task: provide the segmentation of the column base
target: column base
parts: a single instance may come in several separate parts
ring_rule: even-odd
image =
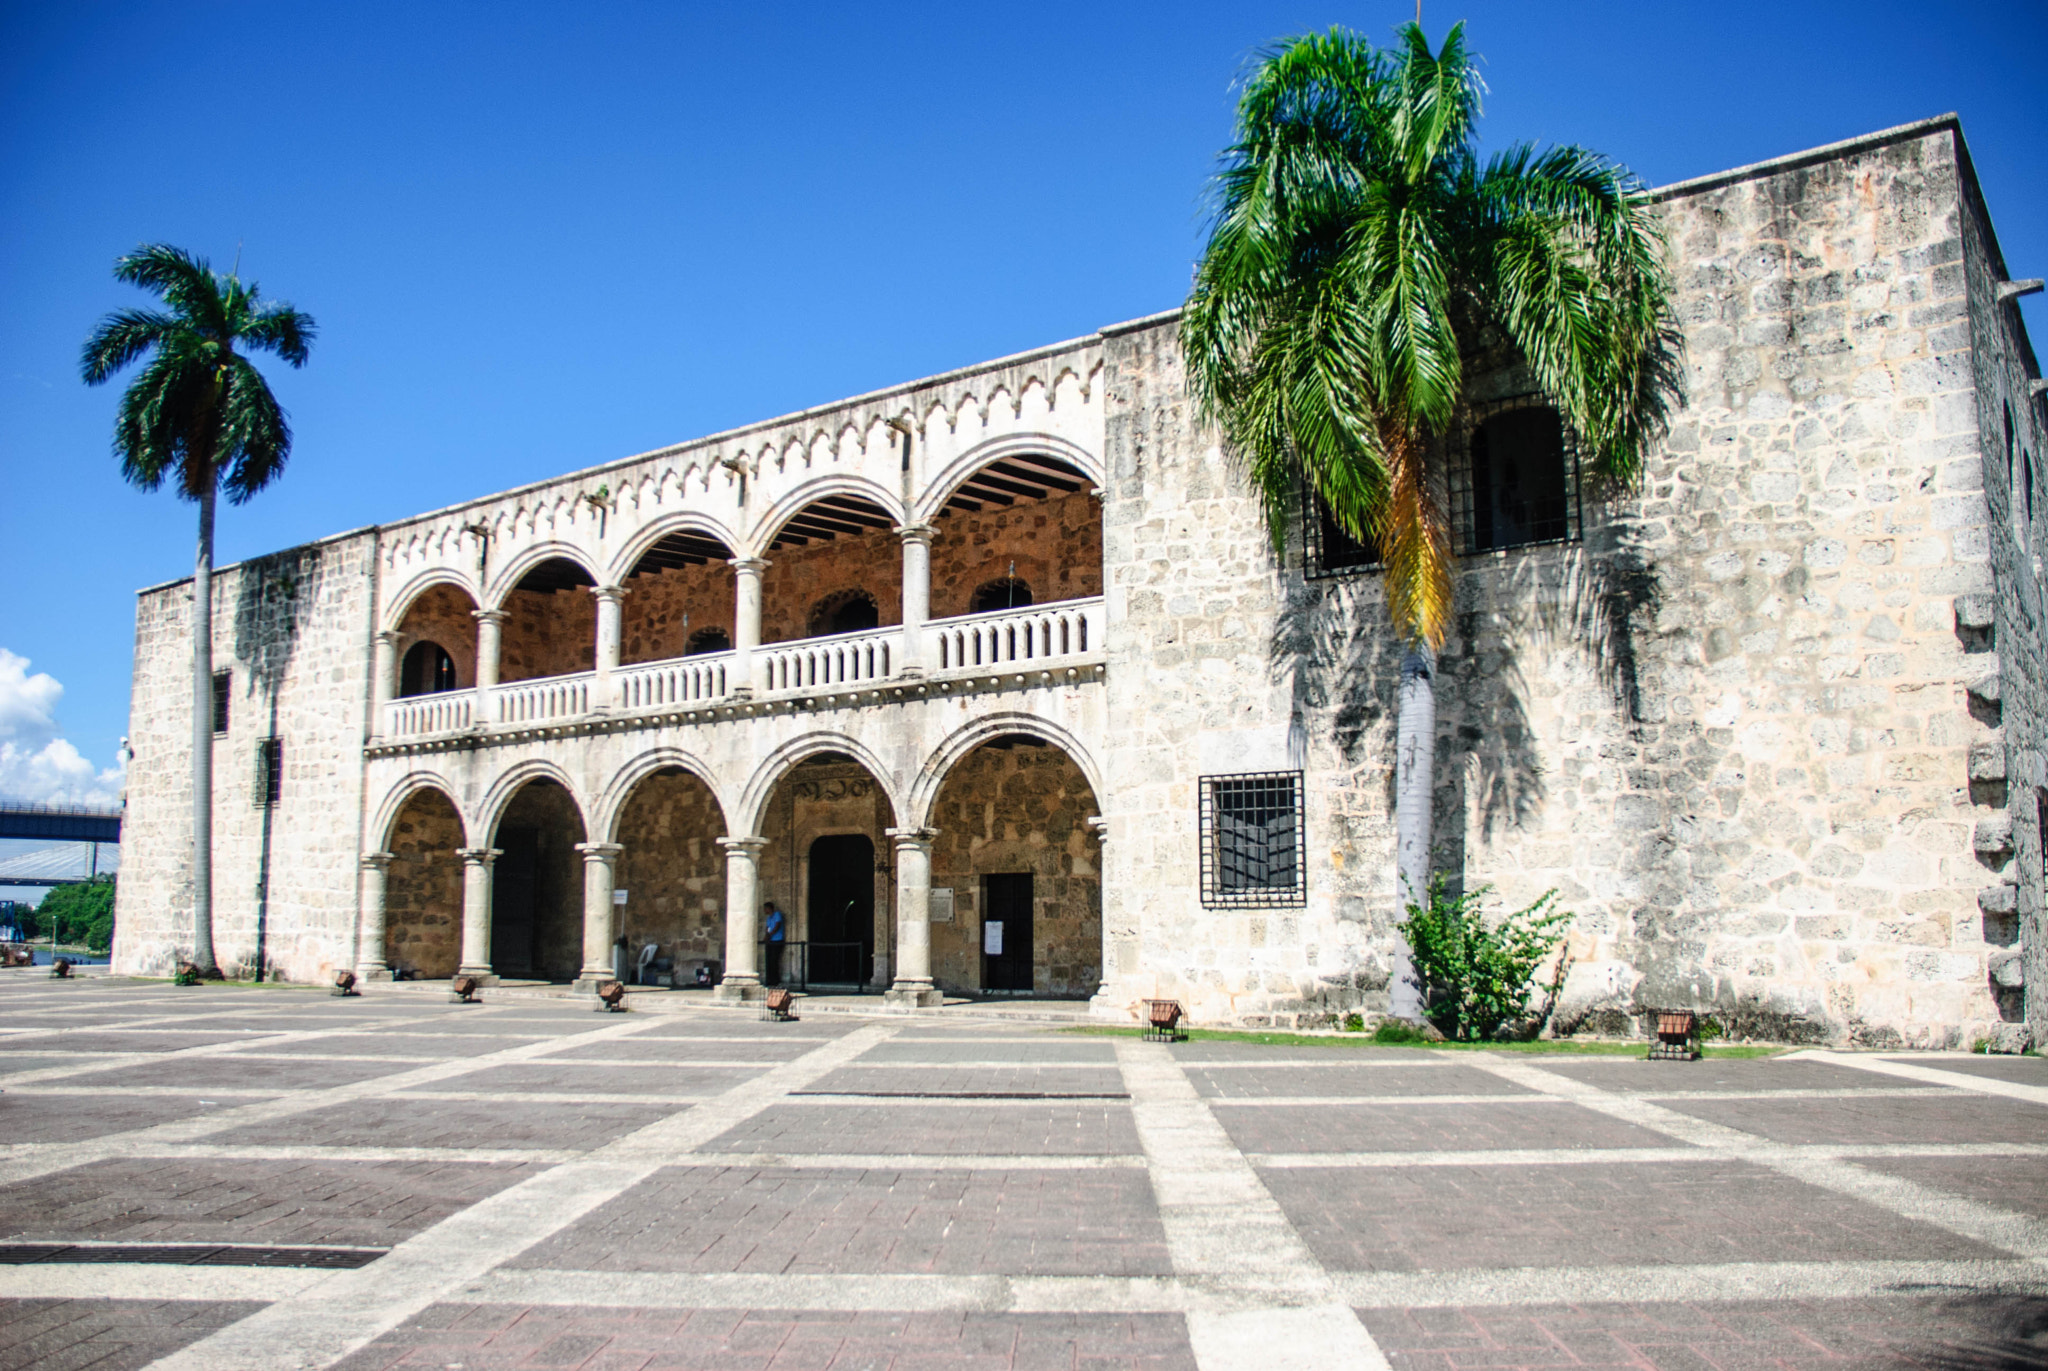
[[[358,981],[372,981],[389,982],[395,979],[392,971],[385,963],[363,963],[354,968]]]
[[[500,979],[489,966],[478,967],[465,965],[457,967],[456,976],[474,976],[482,986],[493,986],[500,983]]]
[[[572,992],[579,994],[595,994],[601,985],[618,979],[608,968],[601,973],[592,973],[587,967],[572,984]]]
[[[1088,1002],[1089,1018],[1099,1021],[1126,1024],[1135,1020],[1130,1004],[1121,993],[1115,991],[1110,983],[1105,980]]]
[[[764,1001],[769,989],[761,985],[754,976],[728,975],[713,991],[713,1001],[725,1003],[750,1003]]]
[[[942,1008],[944,1001],[943,993],[928,980],[922,981],[897,981],[882,997],[885,1005],[895,1009]]]

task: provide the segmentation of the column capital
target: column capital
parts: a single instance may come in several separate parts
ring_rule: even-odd
[[[590,586],[591,593],[599,602],[620,603],[628,592],[626,587],[617,585]]]
[[[387,628],[378,630],[373,636],[373,640],[380,646],[395,646],[402,635],[399,629]]]
[[[739,836],[737,837],[723,837],[715,839],[716,844],[728,854],[743,853],[751,857],[756,856],[767,846],[769,840],[761,836]]]
[[[1109,819],[1103,816],[1097,815],[1088,817],[1083,821],[1100,844],[1107,844],[1110,836],[1109,829]]]
[[[488,867],[495,861],[497,856],[502,855],[502,850],[487,847],[457,849],[457,853],[467,864]]]
[[[914,542],[929,545],[935,537],[938,530],[934,525],[923,523],[912,523],[896,527],[894,531],[905,544]]]
[[[579,843],[574,845],[576,850],[584,855],[586,862],[600,861],[609,862],[623,852],[623,845],[616,843]]]
[[[755,557],[741,557],[729,559],[728,564],[744,575],[757,575],[772,564],[766,559]]]
[[[502,623],[507,616],[507,610],[495,609],[479,609],[471,611],[473,616],[481,623],[494,625]]]
[[[385,851],[360,854],[360,864],[367,869],[384,869],[397,859],[396,854]]]
[[[941,831],[934,828],[921,827],[919,828],[890,828],[885,830],[885,835],[889,837],[898,849],[909,847],[928,850]]]

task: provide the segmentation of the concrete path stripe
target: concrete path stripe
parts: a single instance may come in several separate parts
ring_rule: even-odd
[[[1330,1278],[1164,1045],[1118,1040],[1116,1051],[1176,1276],[1227,1279],[1252,1308],[1189,1310],[1186,1317],[1191,1346],[1200,1371],[1321,1371],[1331,1366],[1386,1371],[1388,1361],[1355,1315],[1338,1298]]]
[[[1247,1158],[1255,1167],[1281,1169],[1335,1167],[1350,1168],[1655,1164],[1725,1162],[1729,1156],[1716,1148],[1586,1148],[1299,1153],[1248,1153]],[[1760,1141],[1742,1150],[1741,1160],[1758,1160],[1767,1156],[1791,1162],[1862,1158],[2048,1156],[2048,1144],[1776,1144]]]
[[[1141,1169],[1148,1163],[1143,1155],[1111,1154],[873,1154],[700,1152],[680,1160],[677,1164],[762,1169],[817,1169],[886,1171],[968,1170],[983,1171],[1019,1171]]]
[[[359,1101],[411,1084],[430,1084],[489,1065],[529,1062],[536,1053],[538,1045],[527,1044],[466,1058],[442,1061],[405,1072],[316,1090],[296,1092],[249,1104],[225,1108],[203,1115],[60,1146],[0,1147],[0,1184],[12,1184],[109,1157],[148,1155],[151,1148],[165,1144],[201,1141],[211,1134]],[[580,1036],[590,1041],[608,1041],[646,1031],[658,1021],[631,1020],[623,1023],[611,1023]]]
[[[1826,1158],[1791,1154],[1755,1134],[1667,1109],[1640,1098],[1616,1096],[1589,1084],[1516,1062],[1488,1061],[1484,1068],[1534,1089],[1545,1089],[1605,1114],[1738,1159],[1764,1165],[1796,1179],[2029,1259],[2048,1259],[2048,1222],[1970,1200],[1935,1188],[1859,1167],[1842,1155]]]
[[[1796,1059],[1812,1060],[1861,1071],[1928,1083],[1965,1091],[2013,1099],[2048,1106],[2048,1086],[2038,1086],[1858,1054],[1845,1054],[1815,1050],[1794,1054]]]
[[[321,1161],[366,1163],[402,1162],[522,1164],[551,1165],[587,1159],[591,1153],[578,1149],[506,1149],[451,1147],[346,1146],[183,1143],[159,1145],[120,1152],[119,1157],[170,1160]]]
[[[895,1027],[875,1024],[821,1045],[814,1051],[743,1082],[711,1101],[628,1134],[579,1161],[565,1163],[480,1201],[393,1248],[388,1255],[367,1267],[338,1273],[151,1364],[155,1371],[267,1371],[328,1366],[590,1212],[668,1164],[685,1160],[692,1149],[760,1112],[893,1034]]]
[[[1413,1309],[1561,1304],[1835,1299],[1965,1292],[2048,1293],[2048,1265],[2033,1261],[1934,1262],[1868,1261],[1824,1263],[1737,1263],[1696,1265],[1554,1268],[1477,1271],[1424,1271],[1408,1273],[1345,1273],[1334,1277],[1347,1302],[1359,1308]]]
[[[39,1263],[19,1266],[0,1265],[0,1299],[42,1299],[184,1301],[271,1301],[292,1296],[327,1278],[332,1272],[303,1268],[177,1266],[148,1263],[69,1264]]]

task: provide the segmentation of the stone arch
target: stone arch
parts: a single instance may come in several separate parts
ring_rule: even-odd
[[[913,827],[928,824],[931,805],[950,772],[960,761],[985,743],[1005,736],[1022,734],[1036,737],[1060,749],[1072,759],[1098,801],[1104,792],[1100,768],[1083,742],[1072,731],[1053,721],[1020,711],[1007,711],[978,718],[947,737],[925,762],[909,789],[906,822]]]
[[[482,608],[503,609],[507,598],[525,575],[544,562],[557,559],[569,561],[580,567],[595,583],[599,583],[599,569],[594,560],[585,550],[574,544],[553,539],[531,545],[523,549],[492,574],[487,591],[488,602]]]
[[[759,834],[768,802],[781,780],[796,766],[819,753],[842,753],[861,765],[875,778],[894,814],[900,817],[908,811],[894,774],[869,747],[846,734],[822,731],[806,734],[782,744],[760,762],[742,790],[736,809],[727,811],[739,835]]]
[[[670,511],[651,520],[633,534],[631,538],[612,559],[603,578],[604,583],[620,584],[632,573],[639,562],[657,543],[674,534],[698,534],[722,544],[735,559],[755,555],[739,537],[722,522],[706,514],[692,510]]]
[[[993,438],[976,444],[952,460],[931,480],[917,500],[913,512],[918,523],[930,523],[962,484],[977,472],[997,461],[1037,454],[1051,456],[1082,471],[1098,490],[1107,486],[1106,467],[1100,455],[1070,440],[1050,433],[1030,432]]]
[[[474,822],[468,827],[478,845],[489,846],[506,809],[518,791],[535,780],[550,780],[561,786],[569,795],[586,830],[590,832],[589,809],[567,772],[554,763],[539,759],[530,759],[511,766],[495,780],[476,809]]]
[[[499,852],[492,867],[490,958],[494,972],[510,979],[536,979],[559,983],[575,979],[583,963],[585,863],[580,849],[591,831],[586,807],[567,775],[553,764],[531,761],[512,768],[500,778],[482,807],[485,844]]]
[[[879,608],[875,595],[863,586],[852,586],[833,591],[817,600],[807,612],[807,636],[817,637],[878,626]],[[851,624],[840,622],[849,618],[859,621]]]
[[[907,510],[900,498],[881,484],[865,477],[843,474],[831,474],[804,481],[781,496],[765,511],[755,526],[751,544],[756,556],[764,555],[790,520],[807,506],[832,495],[855,496],[876,506],[900,524],[906,522]]]
[[[388,788],[376,811],[371,831],[377,835],[381,850],[388,850],[397,817],[407,802],[417,793],[427,789],[438,790],[454,809],[462,825],[464,841],[474,828],[472,820],[460,802],[457,789],[438,772],[424,770],[410,773]]]
[[[447,586],[467,596],[473,608],[482,607],[478,587],[467,575],[451,569],[439,568],[421,572],[392,594],[387,603],[382,627],[397,632],[420,595],[437,586]]]
[[[718,783],[715,771],[694,754],[676,747],[658,747],[636,756],[617,771],[591,806],[591,832],[602,836],[599,841],[618,842],[617,828],[621,814],[635,786],[649,776],[668,769],[680,769],[693,775],[709,789],[722,815],[731,813],[730,798]]]

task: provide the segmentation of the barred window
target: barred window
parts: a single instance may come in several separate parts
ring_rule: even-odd
[[[216,734],[225,734],[229,728],[231,688],[231,673],[224,672],[213,675],[211,687],[212,730]]]
[[[1305,483],[1301,501],[1304,572],[1311,579],[1332,577],[1380,568],[1382,560],[1376,547],[1354,538],[1340,526],[1323,498]]]
[[[1303,783],[1299,771],[1202,777],[1200,784],[1201,867],[1202,904],[1212,907],[1300,906],[1305,903],[1305,875],[1303,859]]]
[[[283,767],[283,746],[281,738],[264,739],[259,745],[258,764],[258,803],[262,806],[275,806],[281,797]]]
[[[1580,536],[1579,472],[1576,448],[1556,409],[1519,397],[1476,408],[1454,453],[1463,457],[1450,463],[1452,512],[1458,552],[1473,553],[1550,542],[1574,541]]]

